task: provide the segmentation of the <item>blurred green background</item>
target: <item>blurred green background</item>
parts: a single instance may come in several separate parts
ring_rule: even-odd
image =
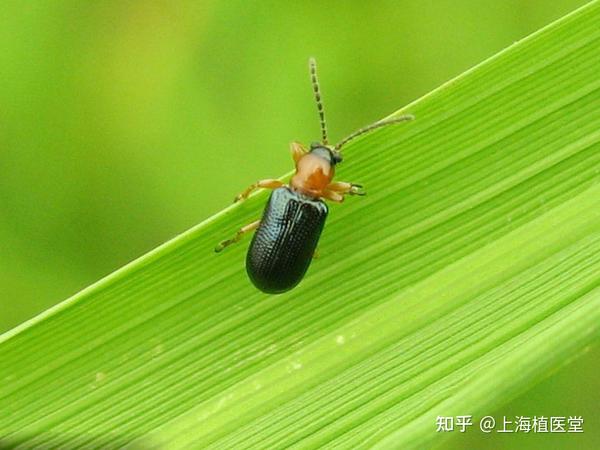
[[[0,29],[0,330],[5,331],[69,296],[229,204],[236,193],[258,178],[280,176],[292,168],[287,145],[292,140],[310,142],[319,138],[318,123],[307,74],[307,57],[317,56],[331,138],[335,141],[358,127],[385,116],[539,28],[586,2],[582,0],[468,0],[340,2],[155,1],[97,1],[3,1]],[[455,441],[456,448],[574,448],[600,448],[598,415],[600,351],[592,349],[586,356],[496,414],[524,414],[584,415],[586,435],[549,440],[543,437],[490,436],[475,433]]]

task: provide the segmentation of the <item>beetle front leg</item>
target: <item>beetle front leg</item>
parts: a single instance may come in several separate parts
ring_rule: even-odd
[[[260,188],[276,189],[284,185],[284,183],[278,180],[274,179],[264,179],[266,180],[261,180],[251,185],[245,190],[234,198],[234,203],[241,201],[246,200],[248,197],[255,189]]]
[[[260,220],[257,220],[241,228],[236,233],[233,238],[226,240],[222,241],[215,247],[214,252],[220,252],[228,246],[240,241],[243,235],[256,229],[260,224]]]
[[[351,195],[356,195],[363,196],[367,194],[362,189],[363,186],[359,184],[344,182],[331,182],[325,189],[344,195],[346,194]]]
[[[308,153],[308,150],[300,143],[296,142],[292,142],[290,145],[290,151],[291,151],[294,162],[297,163],[300,159],[302,157]]]

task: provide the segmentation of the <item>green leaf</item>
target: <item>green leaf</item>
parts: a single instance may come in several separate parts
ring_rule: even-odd
[[[177,448],[316,447],[368,448],[424,448],[440,441],[444,434],[434,432],[437,415],[482,414],[502,404],[568,360],[600,337],[600,2],[594,2],[506,50],[402,110],[416,115],[416,121],[376,131],[348,145],[337,178],[366,185],[369,195],[332,206],[317,258],[301,285],[285,295],[267,296],[253,289],[244,272],[244,254],[248,240],[216,256],[213,246],[243,225],[259,217],[268,193],[261,192],[242,205],[232,206],[41,315],[0,337],[0,435],[3,445],[42,446],[68,448],[131,445]]]

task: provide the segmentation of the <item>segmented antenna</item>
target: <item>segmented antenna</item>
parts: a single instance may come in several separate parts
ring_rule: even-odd
[[[327,131],[325,117],[317,75],[316,59],[310,57],[309,62],[309,67],[312,85],[320,119],[320,124],[322,136],[322,144],[326,145],[328,144]]]
[[[375,129],[389,125],[414,119],[414,116],[410,115],[404,115],[389,119],[378,122],[372,124],[368,126],[361,128],[355,132],[345,138],[337,144],[334,149],[340,151],[341,147],[353,139],[363,134]]]

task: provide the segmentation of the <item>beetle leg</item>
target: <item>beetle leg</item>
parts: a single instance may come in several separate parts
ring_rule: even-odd
[[[294,162],[298,162],[300,158],[308,153],[308,150],[300,143],[296,142],[292,142],[290,145],[290,151],[291,151]]]
[[[245,234],[256,229],[260,224],[260,220],[257,220],[239,229],[236,233],[233,238],[226,240],[221,241],[215,248],[215,252],[220,252],[226,247],[239,241],[242,237]]]
[[[247,199],[250,194],[257,188],[264,188],[275,189],[280,187],[284,185],[284,183],[278,180],[274,179],[264,179],[257,182],[251,185],[245,190],[234,198],[234,203]]]
[[[332,201],[340,203],[344,201],[344,196],[341,194],[337,192],[330,190],[326,189],[321,193],[321,197]]]
[[[363,186],[359,184],[344,182],[332,182],[325,188],[327,189],[341,194],[356,195],[363,196],[367,194],[362,189]]]

